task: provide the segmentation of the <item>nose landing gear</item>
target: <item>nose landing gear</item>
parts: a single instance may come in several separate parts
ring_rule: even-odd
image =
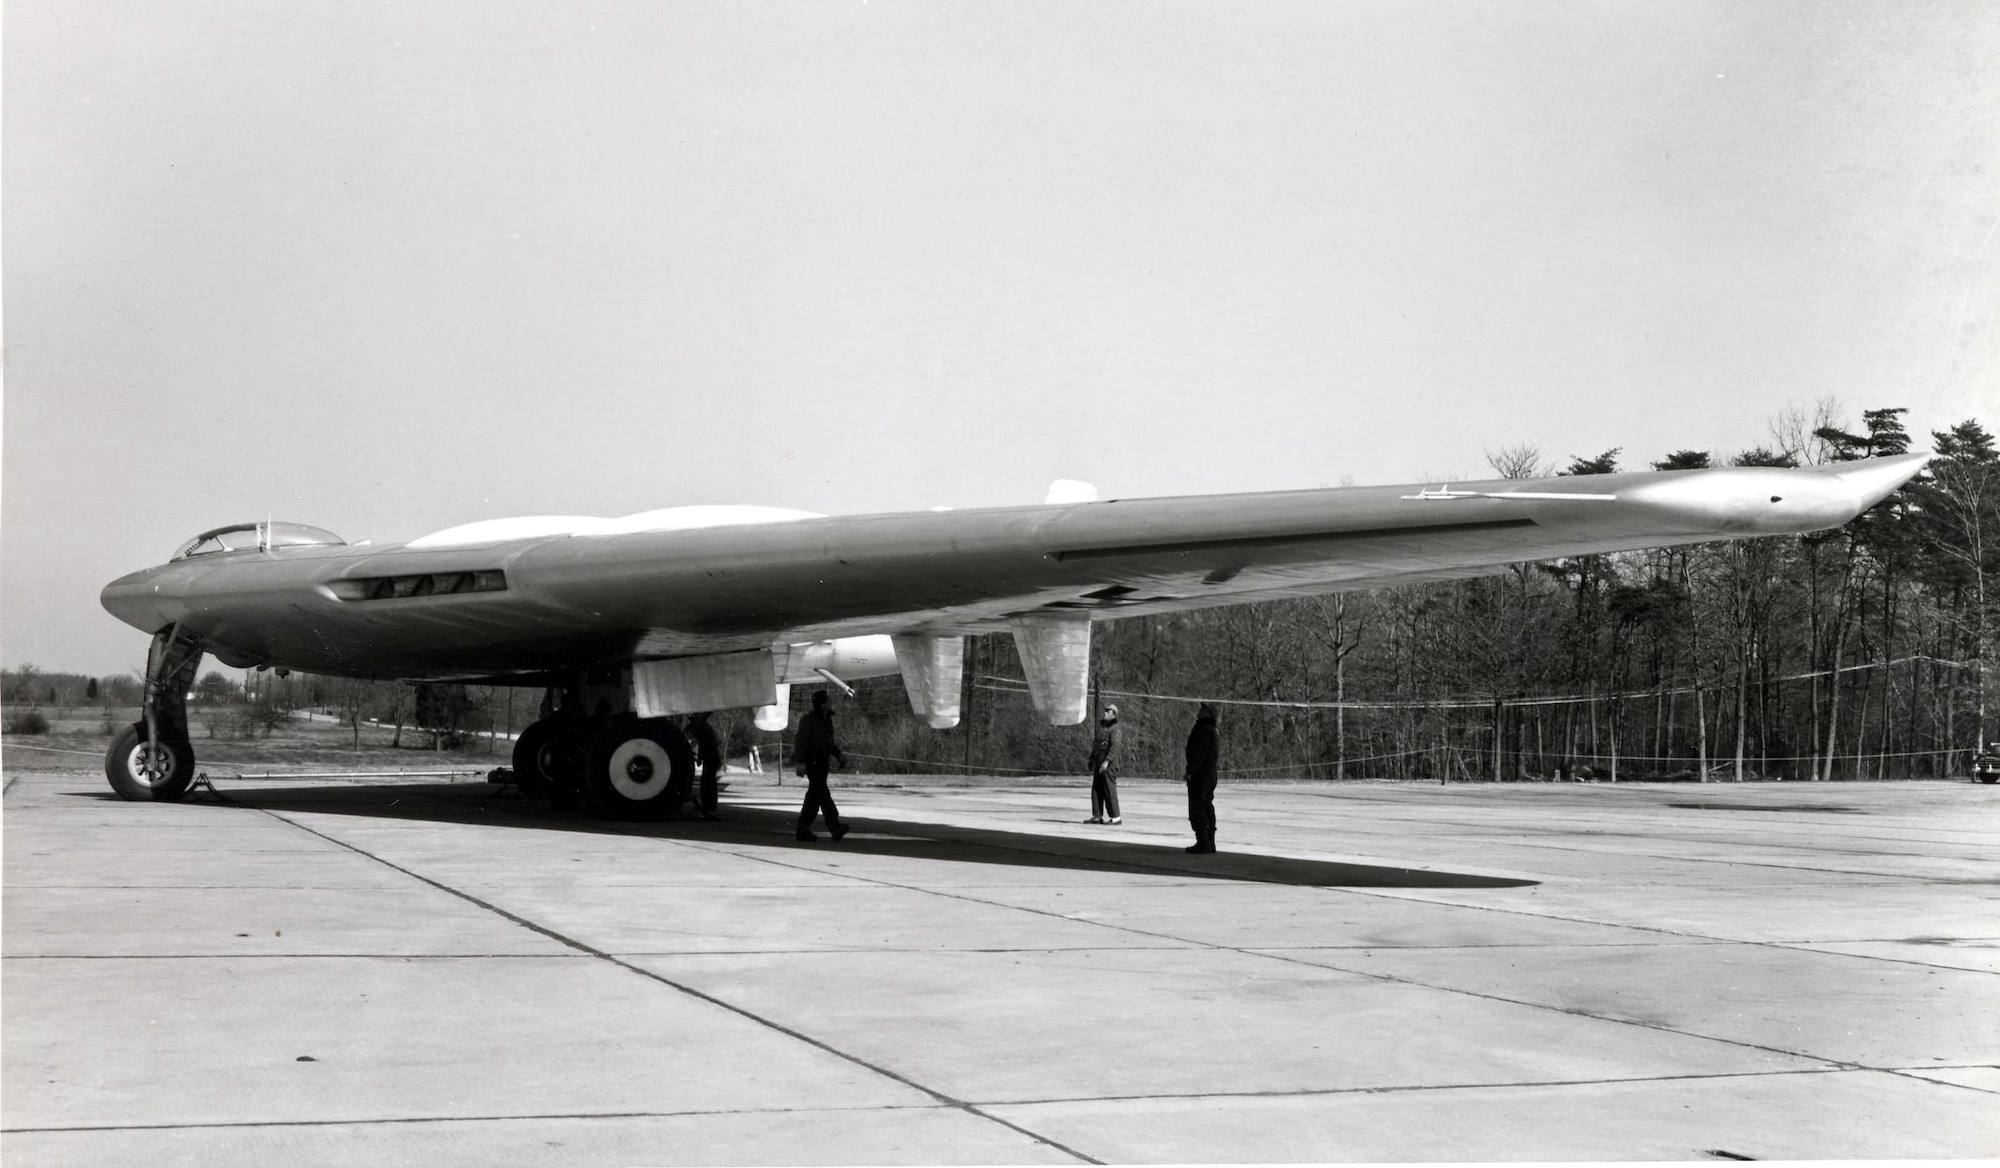
[[[185,700],[204,654],[199,638],[181,635],[177,625],[156,634],[149,649],[142,719],[116,735],[106,753],[105,770],[112,789],[124,800],[177,801],[184,797],[194,777],[195,756],[189,738]]]
[[[126,727],[113,740],[106,757],[106,775],[117,794],[126,800],[178,801],[185,795],[193,778],[195,758],[190,743],[183,741],[161,741],[155,746],[148,746],[145,722],[138,722]]]

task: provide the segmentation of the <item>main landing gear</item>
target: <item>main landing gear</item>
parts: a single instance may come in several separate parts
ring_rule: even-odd
[[[558,810],[574,810],[581,800],[583,761],[591,734],[587,720],[567,712],[555,712],[531,724],[518,735],[513,753],[513,771],[522,793],[533,796],[546,796]]]
[[[621,819],[661,819],[681,811],[692,791],[695,767],[692,750],[681,730],[666,718],[640,718],[630,714],[589,719],[559,711],[532,723],[516,740],[513,769],[524,794],[546,794],[557,808],[568,809],[583,801],[602,816]]]

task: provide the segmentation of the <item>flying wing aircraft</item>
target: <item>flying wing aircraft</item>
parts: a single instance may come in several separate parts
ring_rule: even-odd
[[[111,785],[125,799],[180,799],[194,775],[184,699],[205,652],[228,664],[358,677],[507,684],[545,689],[543,716],[519,735],[513,763],[524,784],[561,800],[585,799],[607,816],[643,817],[663,812],[670,780],[693,766],[673,714],[757,706],[760,726],[783,728],[791,684],[901,674],[913,712],[938,729],[957,724],[966,634],[1011,632],[1038,717],[1057,726],[1084,720],[1091,625],[1098,620],[1482,574],[1528,560],[1826,529],[1852,519],[1922,470],[1925,454],[1799,468],[1730,468],[1461,483],[1099,501],[1061,501],[1038,506],[831,517],[759,507],[680,507],[623,517],[540,516],[471,523],[397,545],[348,544],[325,530],[292,523],[243,523],[194,536],[167,564],[120,577],[101,593],[110,613],[152,636],[143,719],[113,740],[105,765]]]

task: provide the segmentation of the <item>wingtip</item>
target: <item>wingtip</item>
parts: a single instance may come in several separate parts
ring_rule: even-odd
[[[1620,492],[1624,500],[1674,511],[1689,523],[1712,523],[1711,530],[1738,536],[1800,534],[1840,527],[1882,501],[1920,472],[1933,456],[1920,453],[1796,468],[1729,467],[1680,475],[1654,475],[1641,486]]]
[[[1833,471],[1852,494],[1861,511],[1875,505],[1921,473],[1934,456],[1926,451],[1906,454],[1861,460],[1849,463],[1833,464]]]

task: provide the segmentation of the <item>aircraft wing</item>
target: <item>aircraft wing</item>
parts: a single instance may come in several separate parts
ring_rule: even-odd
[[[1124,500],[988,509],[802,518],[659,530],[608,521],[518,536],[519,527],[475,525],[466,538],[398,546],[315,546],[186,559],[113,582],[103,594],[107,609],[149,633],[176,626],[231,664],[266,664],[332,674],[502,678],[669,658],[708,657],[875,634],[932,639],[1010,628],[1023,643],[1024,662],[1042,648],[1060,658],[1094,620],[1484,573],[1518,561],[1823,529],[1845,523],[1918,473],[1928,456],[1913,455],[1800,469],[1742,468]]]
[[[1757,535],[1812,531],[1844,523],[1918,472],[1925,455],[1805,469],[1737,468],[1459,484],[1443,489],[1412,486],[1122,500],[1051,506],[840,517],[617,538],[580,537],[537,545],[521,553],[512,568],[552,601],[645,629],[664,648],[685,637],[690,648],[717,640],[1000,628],[1023,613],[1048,612],[1115,616],[1475,574],[1523,561]]]

